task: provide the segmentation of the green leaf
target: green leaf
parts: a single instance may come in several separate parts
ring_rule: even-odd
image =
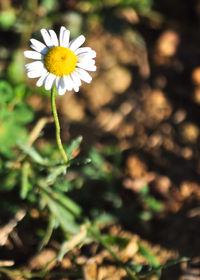
[[[134,260],[129,260],[131,261],[126,262],[127,266],[131,268],[130,269],[134,271],[138,274],[142,271],[143,267],[143,265],[141,264],[136,265],[134,264]]]
[[[190,261],[190,258],[184,257],[182,257],[174,260],[170,260],[165,263],[165,264],[155,267],[149,267],[148,271],[144,271],[143,269],[136,274],[139,276],[143,276],[141,277],[145,276],[147,277],[147,276],[152,274],[155,273],[159,273],[160,275],[160,271],[166,268],[170,267],[179,263],[184,262]],[[144,267],[143,265],[142,269]]]
[[[17,106],[15,110],[13,112],[13,116],[15,117],[15,121],[18,123],[23,124],[29,123],[33,120],[34,114],[31,108],[26,105],[27,104],[22,103],[21,105]]]
[[[2,11],[0,14],[0,24],[4,29],[8,29],[10,27],[14,25],[16,18],[15,10],[14,9],[10,9],[8,10]]]
[[[56,200],[51,198],[47,193],[43,192],[43,194],[42,194],[52,214],[58,222],[62,228],[66,233],[76,234],[78,233],[80,229],[78,225],[75,221],[74,216]]]
[[[142,246],[140,242],[138,242],[138,244],[139,248],[138,253],[142,255],[149,261],[152,266],[157,267],[160,265],[160,264],[156,258],[148,248],[143,245]]]
[[[50,217],[47,229],[45,232],[45,234],[39,246],[39,250],[40,250],[45,246],[47,245],[52,235],[54,229],[57,228],[58,224],[56,219],[55,219],[54,215],[50,215],[52,216]]]
[[[62,174],[66,174],[66,169],[67,169],[65,165],[60,165],[62,166],[55,167],[48,176],[46,181],[48,185],[49,184],[51,183],[51,184],[55,182],[58,176],[60,176]]]
[[[107,173],[105,169],[105,161],[101,154],[96,149],[92,148],[89,153],[89,157],[92,163],[91,165],[87,166],[83,169],[84,174],[91,178],[92,179],[96,179],[103,178],[107,179]]]
[[[163,268],[166,268],[177,264],[182,262],[186,262],[190,261],[190,258],[186,257],[182,257],[174,260],[170,260],[166,262],[163,266]]]
[[[26,139],[27,134],[25,128],[22,127],[14,121],[12,113],[11,115],[10,113],[10,118],[6,119],[0,117],[0,152],[6,156],[10,158],[14,157],[13,156],[12,147],[16,146],[17,145],[17,141],[25,141]]]
[[[73,152],[78,148],[79,148],[80,145],[83,139],[83,137],[81,136],[79,136],[75,139],[74,139],[68,147],[67,150],[67,157],[70,159]]]
[[[143,196],[147,196],[149,193],[149,186],[146,184],[142,186],[140,190],[140,194]]]
[[[10,170],[7,170],[7,173],[4,169],[4,175],[7,175],[3,177],[5,178],[1,178],[1,182],[0,189],[2,191],[10,191],[15,187],[19,180],[19,172],[17,170],[13,170],[11,173]]]
[[[2,171],[3,165],[4,160],[1,158],[0,159],[0,173]]]
[[[15,97],[20,101],[24,101],[22,100],[26,97],[26,93],[27,91],[26,86],[22,83],[17,85],[16,86],[14,89],[14,93]]]
[[[56,6],[54,5],[58,2],[55,0],[42,0],[41,5],[43,7],[48,11],[54,10],[52,9]]]
[[[63,205],[72,213],[76,216],[80,216],[82,211],[80,207],[72,200],[68,197],[66,196],[62,193],[58,191],[54,191],[54,196],[55,194],[57,198],[61,203]]]
[[[105,162],[103,158],[99,152],[95,149],[93,149],[91,150],[89,155],[91,159],[93,164],[97,169],[102,170],[103,166],[104,166],[104,162]]]
[[[117,219],[116,221],[116,217],[108,213],[105,213],[99,214],[99,212],[97,216],[95,216],[95,224],[100,225],[98,226],[103,225],[104,225],[107,224],[105,225],[116,223]]]
[[[104,238],[106,242],[111,244],[115,244],[121,248],[125,248],[128,244],[131,241],[129,240],[131,239],[122,237],[110,235],[105,235]]]
[[[145,202],[152,210],[158,212],[156,211],[161,211],[163,210],[163,206],[158,200],[157,201],[154,197],[150,196],[145,198]]]
[[[25,78],[25,71],[24,69],[25,59],[21,50],[18,50],[14,53],[12,61],[9,66],[8,69],[8,76],[11,81],[15,84],[20,84],[18,83],[24,82]]]
[[[25,162],[22,167],[22,171],[21,186],[20,196],[23,200],[24,199],[27,197],[28,192],[32,189],[32,185],[30,183],[28,179],[30,168],[30,164],[27,162]]]
[[[85,166],[83,170],[84,174],[87,176],[91,179],[98,179],[102,177],[102,175],[100,171],[94,170],[96,169],[92,166]]]
[[[54,185],[56,190],[63,192],[67,192],[71,191],[74,187],[74,186],[72,181],[69,181],[64,178],[58,178],[60,179],[56,180]]]
[[[137,213],[136,214],[137,218],[143,220],[144,221],[148,221],[152,219],[152,213],[149,211],[142,211]]]
[[[86,158],[82,159],[74,159],[70,160],[70,165],[75,166],[88,165],[86,164],[91,163],[91,159],[89,158]]]
[[[57,259],[60,263],[61,262],[65,254],[66,254],[71,250],[77,246],[85,240],[87,236],[87,231],[85,226],[83,224],[80,228],[80,232],[77,234],[73,236],[67,241],[63,243],[61,247],[59,253],[58,251]]]
[[[13,98],[13,90],[10,84],[6,81],[0,81],[0,103],[3,103],[9,101]]]
[[[147,11],[149,11],[152,5],[152,0],[120,0],[120,1],[119,5],[124,7],[128,6],[129,8],[130,6],[134,8],[137,12],[141,13]]]
[[[19,147],[28,155],[37,163],[41,165],[48,166],[48,164],[47,160],[43,159],[37,151],[32,147],[26,146],[26,145],[19,142],[18,143]]]

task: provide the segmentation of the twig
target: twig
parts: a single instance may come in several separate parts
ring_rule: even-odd
[[[4,266],[5,267],[9,267],[14,265],[15,264],[13,260],[0,260],[0,267]]]
[[[26,212],[22,209],[18,211],[13,219],[12,219],[4,226],[0,227],[0,246],[4,246],[6,243],[8,239],[8,237],[12,232],[17,225],[17,223],[23,219],[26,213],[24,213]]]
[[[28,147],[32,146],[32,145],[36,140],[39,137],[40,133],[47,123],[52,122],[54,121],[53,117],[43,117],[38,121],[31,132],[27,142],[26,144]],[[27,155],[25,154],[20,154],[17,159],[13,162],[11,168],[21,168],[21,163]]]
[[[36,140],[39,136],[40,133],[47,123],[52,122],[54,121],[53,117],[44,117],[40,119],[36,124],[31,132],[28,140],[26,144],[28,147],[32,146],[32,145]]]

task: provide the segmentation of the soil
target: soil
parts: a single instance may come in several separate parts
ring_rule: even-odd
[[[133,224],[127,223],[122,219],[121,225],[113,225],[103,230],[118,236],[129,236],[131,241],[122,253],[122,259],[129,260],[137,248],[138,240],[152,251],[161,263],[180,256],[190,257],[190,262],[186,262],[164,270],[162,279],[192,280],[200,278],[200,229],[199,225],[200,217],[200,146],[199,142],[200,132],[199,128],[200,118],[200,41],[199,33],[200,19],[198,1],[186,1],[180,0],[175,4],[171,1],[155,2],[155,10],[164,14],[165,18],[159,20],[154,18],[135,18],[131,8],[123,11],[123,20],[131,26],[128,31],[121,34],[113,33],[98,25],[91,32],[86,43],[97,52],[97,72],[93,74],[93,81],[90,85],[84,84],[79,94],[70,93],[57,100],[59,113],[62,118],[62,127],[66,128],[62,136],[66,142],[80,134],[84,137],[82,150],[86,151],[91,146],[96,146],[101,150],[103,146],[110,145],[117,146],[122,153],[121,172],[121,177],[117,184],[116,188],[120,188],[123,198],[127,203],[127,209],[138,204],[137,198],[144,184],[148,184],[151,195],[162,202],[163,210],[158,212],[150,221],[137,221]],[[91,257],[75,252],[76,262],[80,264],[83,268],[84,279],[127,279],[123,270],[116,267],[107,252],[95,246],[89,249]],[[50,256],[54,256],[56,247],[55,243],[53,248],[44,250],[28,262],[29,269],[41,268],[41,263]],[[44,114],[50,114],[50,106],[46,106],[46,99],[34,95],[29,101],[31,105]],[[65,258],[62,265],[71,269],[73,266],[69,258]],[[142,263],[144,259],[136,257],[136,263]],[[158,279],[154,276],[148,279]]]

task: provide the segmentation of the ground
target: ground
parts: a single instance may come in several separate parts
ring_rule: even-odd
[[[168,19],[145,18],[139,19],[132,9],[124,9],[121,15],[123,21],[129,24],[130,28],[122,33],[113,33],[99,25],[95,26],[91,31],[87,42],[97,53],[97,72],[93,74],[93,81],[90,85],[84,84],[79,94],[70,93],[57,100],[58,110],[61,117],[62,136],[65,142],[80,134],[83,135],[82,151],[87,151],[90,146],[95,146],[101,151],[106,146],[115,146],[121,154],[120,175],[113,186],[118,190],[126,207],[124,215],[131,215],[131,210],[142,210],[139,195],[144,185],[149,185],[149,194],[154,197],[163,205],[163,209],[155,213],[150,220],[133,220],[133,223],[127,222],[121,211],[121,224],[108,225],[103,230],[117,236],[128,236],[131,241],[120,254],[124,261],[129,260],[138,249],[137,245],[138,241],[152,251],[162,264],[170,259],[184,256],[191,258],[190,262],[180,264],[165,270],[162,279],[200,279],[200,244],[199,240],[200,232],[199,222],[200,212],[200,184],[199,180],[200,166],[199,148],[200,66],[200,51],[199,28],[198,9],[192,9],[193,5],[188,6],[187,2],[180,2],[180,12],[178,4],[173,8],[171,1],[161,7],[157,4],[157,12],[162,12],[165,8],[165,15]],[[76,263],[83,266],[83,272],[85,279],[127,279],[123,270],[115,265],[107,252],[94,243],[87,251],[82,250],[74,252]],[[39,269],[50,259],[54,256],[58,245],[55,242],[35,256],[31,256],[27,264],[29,269]],[[35,94],[30,97],[28,103],[40,114],[49,115],[51,111],[45,98]],[[86,192],[90,192],[98,202],[95,193],[101,192],[101,182],[84,187]],[[73,270],[73,264],[67,256],[60,267]],[[144,259],[135,256],[136,263],[142,263]],[[105,208],[112,209],[106,200]],[[148,279],[158,279],[154,276]],[[56,264],[52,263],[51,270]]]

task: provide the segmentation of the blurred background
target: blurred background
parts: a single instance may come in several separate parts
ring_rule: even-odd
[[[78,152],[80,156],[89,155],[93,162],[79,169],[69,170],[62,184],[83,209],[85,214],[92,219],[104,218],[110,220],[101,227],[116,236],[130,236],[132,241],[138,240],[147,247],[151,255],[148,259],[155,261],[153,255],[161,265],[169,259],[184,256],[191,257],[191,262],[178,265],[165,271],[162,279],[200,279],[200,229],[199,225],[200,209],[200,146],[199,139],[200,107],[200,0],[194,0],[84,0],[80,1],[70,0],[38,0],[24,1],[0,0],[0,156],[1,228],[5,225],[23,204],[19,196],[20,179],[17,172],[9,173],[4,165],[5,161],[14,159],[17,149],[17,139],[26,139],[28,134],[41,117],[49,117],[51,113],[49,94],[44,89],[36,88],[34,79],[27,79],[23,65],[28,62],[23,56],[23,51],[29,48],[29,38],[41,39],[40,28],[55,29],[58,35],[61,24],[70,29],[72,38],[82,34],[86,36],[85,46],[91,46],[96,52],[97,71],[92,73],[93,81],[82,86],[79,93],[68,92],[62,97],[57,97],[57,107],[61,122],[62,138],[65,145],[79,135],[83,135],[83,142]],[[37,196],[30,195],[28,199],[29,216],[17,231],[17,237],[8,237],[6,243],[0,243],[0,259],[4,256],[14,259],[17,264],[29,266],[29,270],[42,267],[37,254],[35,261],[25,262],[33,257],[34,248],[44,233],[43,223],[48,222],[35,205]],[[34,145],[45,156],[56,153],[53,123],[48,123]],[[113,266],[105,268],[102,264],[99,279],[122,279],[123,275]],[[131,250],[139,250],[136,245],[125,252],[123,258],[128,259]],[[49,254],[56,248],[59,238],[59,234],[55,239]],[[135,261],[139,263],[146,257],[136,254]],[[89,254],[97,254],[97,249],[92,248]],[[34,225],[30,232],[29,226],[34,220]],[[76,251],[76,258],[80,257]]]

